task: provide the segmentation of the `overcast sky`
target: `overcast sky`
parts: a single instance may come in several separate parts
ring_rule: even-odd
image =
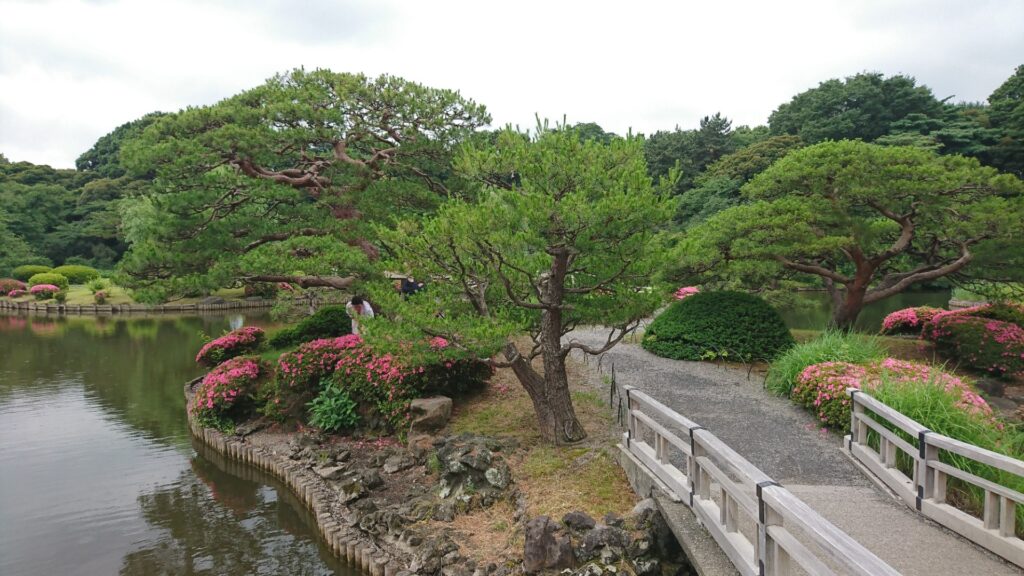
[[[572,122],[593,122],[618,133],[695,127],[702,116],[719,111],[738,124],[761,125],[779,104],[826,79],[867,71],[911,75],[941,98],[981,102],[1024,61],[1024,0],[750,0],[571,2],[558,0],[501,2],[482,0],[0,0],[0,151],[10,159],[68,167],[103,134],[148,112],[209,104],[259,84],[275,73],[301,66],[371,74],[390,73],[434,87],[452,88],[487,106],[498,126],[510,123],[532,128],[535,115]]]

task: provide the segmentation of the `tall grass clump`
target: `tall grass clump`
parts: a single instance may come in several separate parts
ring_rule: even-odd
[[[770,366],[765,383],[766,388],[777,395],[789,396],[797,382],[798,376],[809,366],[825,362],[846,362],[852,364],[864,364],[885,359],[887,352],[878,338],[870,335],[836,330],[828,330],[813,340],[791,347],[773,361]]]
[[[1024,458],[1024,433],[1016,426],[1003,423],[983,412],[964,410],[961,394],[944,386],[908,386],[884,375],[870,393],[880,401],[932,431],[978,447],[1019,459]],[[977,476],[1024,493],[1024,478],[985,464],[942,450],[939,456],[941,461]],[[948,481],[949,500],[957,507],[979,517],[984,507],[984,490],[949,476]],[[909,477],[913,476],[912,459],[898,451],[897,468]],[[1024,536],[1024,507],[1018,506],[1016,528],[1017,536]],[[917,440],[887,425],[887,427],[912,445]],[[869,431],[868,443],[877,449],[878,443],[877,433]]]

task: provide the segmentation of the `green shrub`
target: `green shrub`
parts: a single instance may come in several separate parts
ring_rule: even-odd
[[[360,420],[357,403],[350,397],[348,393],[329,379],[322,387],[320,393],[307,406],[309,410],[309,424],[328,432],[354,428],[358,425]]]
[[[11,275],[18,280],[29,281],[31,277],[37,274],[48,272],[52,270],[52,268],[48,266],[38,265],[25,265],[14,268]]]
[[[701,292],[674,303],[653,321],[644,334],[643,347],[657,355],[674,359],[693,360],[726,359],[742,361],[770,360],[794,344],[793,338],[777,311],[759,297],[739,292],[724,291],[720,292]]]
[[[100,291],[106,290],[109,286],[109,282],[101,278],[97,278],[89,281],[86,285],[90,292],[94,294]]]
[[[80,265],[64,265],[53,269],[51,272],[65,276],[71,284],[84,284],[92,280],[99,278],[100,275],[98,271],[92,267]]]
[[[55,298],[56,302],[62,304],[66,302],[67,296],[67,292],[65,291],[60,291],[54,295],[54,300]]]
[[[42,284],[49,284],[57,286],[62,290],[66,290],[69,286],[69,281],[65,276],[55,273],[38,273],[29,278],[28,283],[30,287]]]
[[[885,358],[887,352],[877,337],[862,334],[832,330],[823,333],[813,340],[791,347],[773,361],[769,369],[765,384],[767,389],[779,395],[789,396],[797,381],[797,377],[809,366],[826,362],[844,362],[854,364],[864,364]]]
[[[319,309],[312,315],[304,319],[295,326],[279,331],[268,340],[271,348],[280,349],[319,339],[343,336],[351,332],[351,320],[345,310],[345,306],[326,306]]]

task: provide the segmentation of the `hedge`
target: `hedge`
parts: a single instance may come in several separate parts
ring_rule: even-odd
[[[100,277],[100,273],[95,269],[91,267],[82,265],[64,265],[53,269],[49,272],[65,276],[71,284],[84,284]]]
[[[351,320],[345,310],[345,306],[326,306],[319,309],[312,315],[304,319],[295,326],[279,331],[268,340],[271,348],[280,349],[319,339],[332,338],[346,335],[351,332]]]
[[[770,360],[794,344],[794,340],[778,312],[760,297],[740,292],[723,291],[719,292],[700,292],[671,304],[668,309],[656,318],[646,330],[642,343],[643,347],[657,355],[669,358],[687,360],[704,360],[725,359],[742,361]]]
[[[15,268],[12,272],[12,276],[18,280],[29,281],[31,277],[37,274],[49,272],[53,269],[51,267],[42,265],[23,265]]]
[[[29,278],[28,283],[30,287],[42,284],[49,284],[57,286],[62,290],[66,290],[69,286],[69,282],[68,278],[60,274],[54,273],[38,273]]]

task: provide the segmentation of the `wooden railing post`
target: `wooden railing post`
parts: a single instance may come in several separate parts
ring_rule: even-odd
[[[916,509],[920,512],[923,499],[933,499],[936,492],[936,476],[935,471],[929,468],[928,461],[937,461],[939,456],[939,448],[928,443],[928,435],[932,432],[929,430],[923,430],[918,434],[919,450],[919,460],[916,477],[916,488],[917,492]]]

